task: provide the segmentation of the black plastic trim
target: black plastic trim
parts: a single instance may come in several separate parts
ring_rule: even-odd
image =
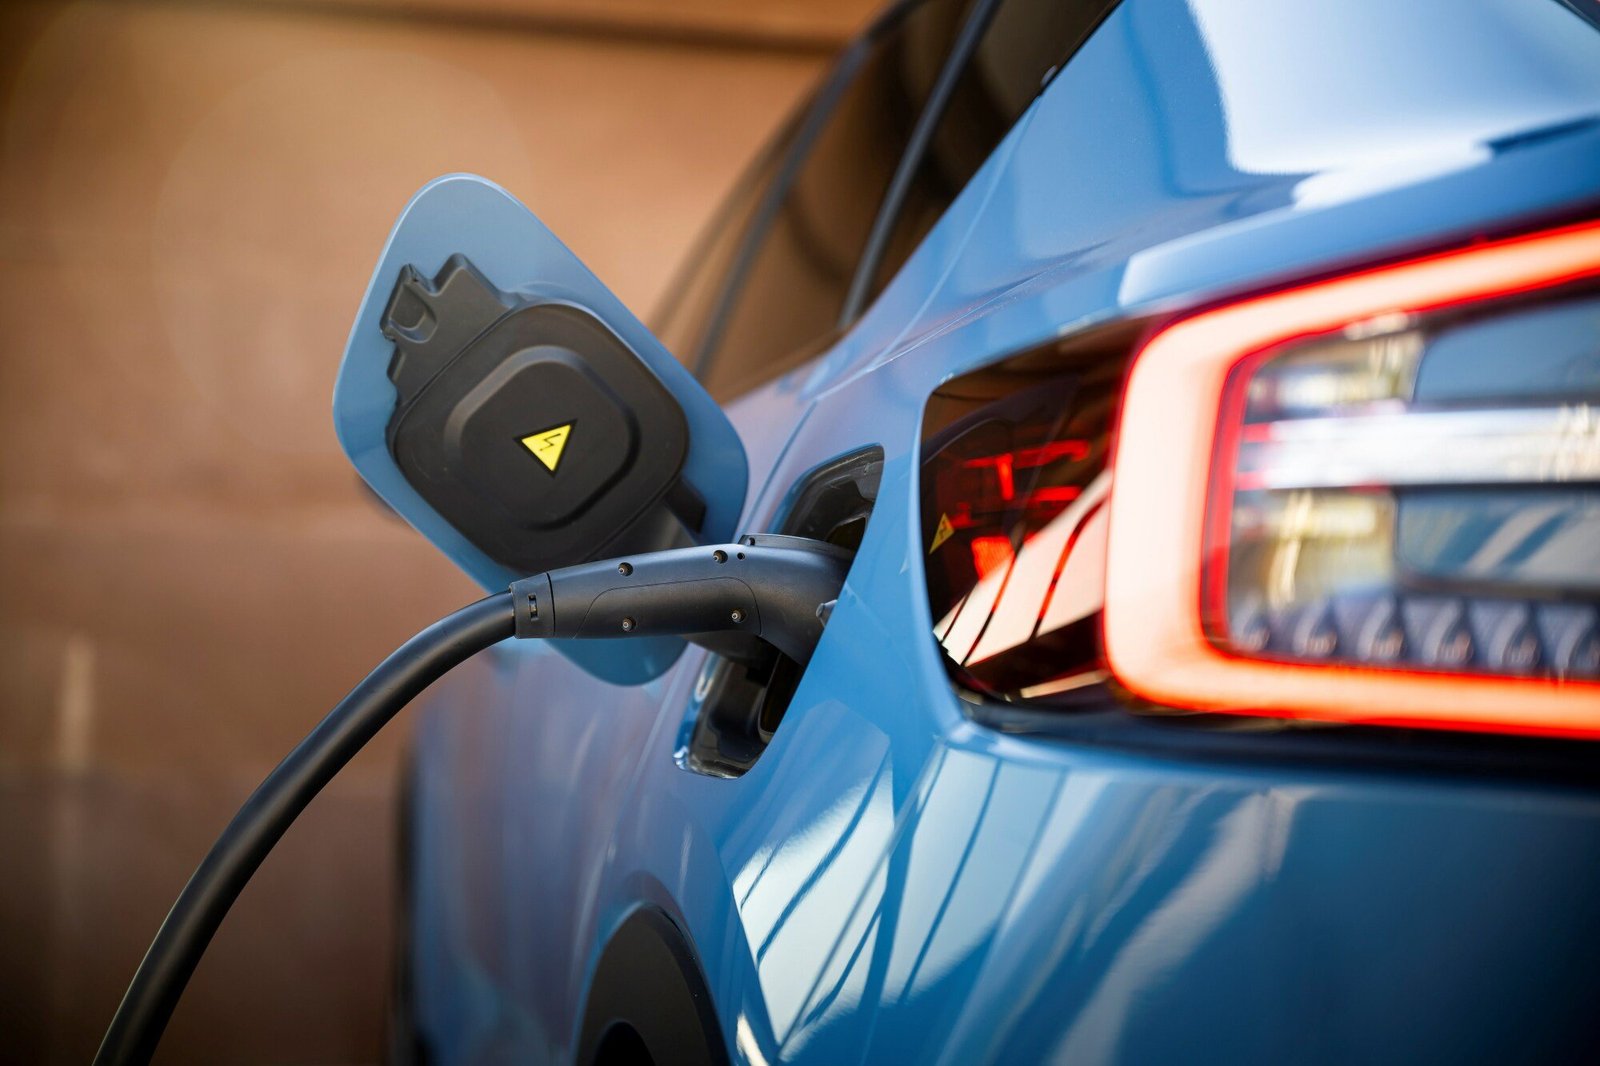
[[[1600,3],[1595,0],[1557,0],[1557,1],[1596,28],[1600,30]]]
[[[1192,712],[1143,704],[1121,693],[1113,683],[1095,683],[1075,692],[1070,706],[1028,706],[999,703],[968,692],[956,692],[966,716],[978,725],[1002,732],[1099,749],[1217,764],[1253,771],[1283,767],[1414,773],[1444,779],[1551,784],[1600,791],[1600,743],[1563,739],[1327,723]]]
[[[658,907],[642,907],[632,912],[608,941],[597,964],[585,1004],[576,1061],[584,1066],[632,1066],[645,1062],[657,1066],[726,1066],[729,1061],[724,1037],[702,969],[686,934]]]
[[[842,330],[859,315],[906,195],[922,159],[945,112],[955,86],[1002,0],[977,0],[970,9],[920,113],[875,217],[840,313],[838,324]]]
[[[805,113],[795,140],[741,238],[740,245],[694,352],[686,360],[698,380],[705,381],[730,315],[764,237],[775,218],[796,174],[806,161],[815,142],[870,51],[871,46],[925,0],[897,0],[870,27],[844,49]]]

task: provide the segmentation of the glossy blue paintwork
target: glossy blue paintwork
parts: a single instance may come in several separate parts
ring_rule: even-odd
[[[452,677],[418,733],[417,997],[424,1029],[448,1064],[570,1058],[588,977],[609,934],[639,904],[659,905],[693,938],[735,1062],[1298,1062],[1541,1061],[1593,1034],[1600,991],[1600,792],[1569,783],[1229,753],[1187,756],[996,731],[977,724],[950,689],[929,631],[916,503],[918,429],[925,399],[940,380],[1060,333],[1580,212],[1600,203],[1600,36],[1555,2],[1125,0],[1048,88],[865,318],[820,359],[730,406],[753,466],[745,529],[765,529],[795,480],[821,460],[873,443],[886,454],[880,500],[832,620],[774,742],[748,775],[728,781],[687,771],[676,756],[706,655],[691,648],[666,676],[638,688],[605,685],[546,651],[499,651]]]

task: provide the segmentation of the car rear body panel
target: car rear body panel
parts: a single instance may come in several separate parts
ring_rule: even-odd
[[[875,444],[885,452],[879,502],[830,624],[774,740],[749,773],[732,780],[691,772],[678,756],[707,654],[692,647],[663,679],[635,689],[603,684],[543,648],[503,648],[442,686],[417,735],[417,997],[423,1029],[443,1063],[570,1058],[589,976],[610,932],[637,906],[659,906],[693,943],[736,1062],[1321,1061],[1557,1060],[1587,1045],[1600,979],[1589,958],[1600,937],[1600,794],[1582,765],[1545,775],[1537,752],[1515,768],[1452,769],[1424,758],[1308,757],[1310,746],[1142,745],[1137,735],[998,731],[977,721],[947,681],[922,586],[917,474],[922,407],[940,381],[1094,323],[1155,318],[1237,293],[1593,212],[1600,200],[1600,35],[1556,2],[1275,4],[1125,0],[1059,74],[875,304],[830,351],[729,406],[753,472],[744,529],[770,529],[796,481],[821,462]]]

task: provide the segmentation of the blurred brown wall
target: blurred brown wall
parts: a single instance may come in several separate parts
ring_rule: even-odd
[[[359,297],[395,214],[416,186],[447,170],[490,175],[527,203],[635,309],[648,311],[680,254],[742,165],[870,5],[863,0],[480,0],[476,3],[309,0],[301,4],[5,3],[0,17],[0,841],[0,1057],[19,1062],[86,1062],[148,938],[205,847],[256,781],[365,670],[415,628],[474,594],[470,584],[420,539],[364,499],[332,436],[328,405],[337,362]],[[362,1062],[379,1060],[389,947],[392,806],[403,728],[381,738],[316,803],[261,872],[216,940],[169,1032],[161,1062]]]

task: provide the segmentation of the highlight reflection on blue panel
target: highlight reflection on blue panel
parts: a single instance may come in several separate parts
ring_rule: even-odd
[[[744,529],[768,529],[798,481],[821,462],[875,444],[885,453],[879,500],[833,617],[772,744],[743,778],[697,775],[674,757],[699,705],[700,650],[642,690],[605,685],[548,656],[452,678],[418,755],[434,813],[416,874],[441,903],[419,915],[415,933],[436,964],[420,1007],[443,1063],[570,1060],[598,955],[633,908],[660,907],[694,944],[731,1060],[749,1063],[1307,1063],[1549,1060],[1592,1041],[1600,984],[1600,797],[1592,783],[1269,756],[1245,747],[1203,753],[989,729],[951,688],[934,642],[923,583],[918,484],[922,409],[942,381],[1089,324],[1141,318],[1386,258],[1587,212],[1600,200],[1600,35],[1552,0],[1349,0],[1124,0],[1050,84],[867,313],[826,353],[729,407],[754,469]],[[497,822],[450,787],[486,779]],[[473,999],[474,1012],[443,1010],[450,994]],[[1109,693],[1099,711],[1125,713]]]

